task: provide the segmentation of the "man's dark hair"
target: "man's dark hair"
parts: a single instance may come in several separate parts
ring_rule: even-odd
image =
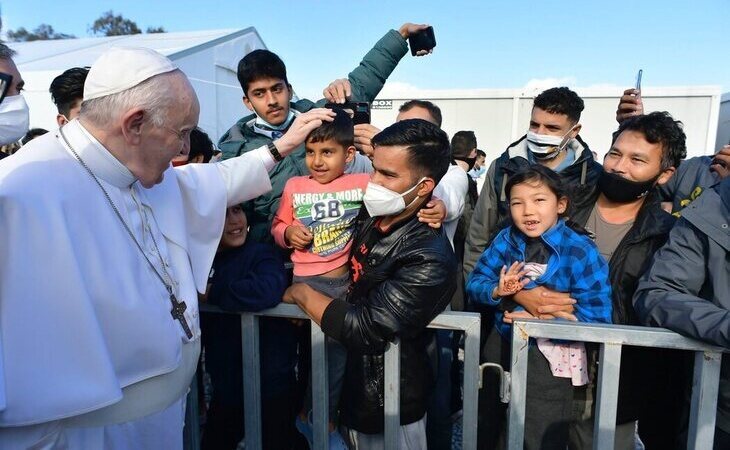
[[[539,108],[551,114],[562,114],[567,116],[572,123],[577,123],[580,119],[581,113],[584,109],[584,102],[575,92],[566,87],[556,87],[544,91],[534,99],[533,107]]]
[[[325,122],[320,126],[312,131],[308,136],[306,140],[307,143],[314,143],[323,142],[331,139],[336,141],[340,145],[346,148],[354,145],[354,127],[353,122],[349,114],[342,109],[337,108],[332,110],[337,114],[331,122]]]
[[[17,52],[6,45],[1,43],[0,44],[0,60],[10,60],[16,53]]]
[[[188,157],[189,162],[199,155],[203,155],[203,162],[208,163],[212,158],[215,148],[209,136],[203,130],[197,127],[191,131],[190,138],[190,149]]]
[[[463,158],[467,158],[477,146],[477,140],[474,131],[459,131],[451,138],[451,144],[452,154],[455,159]]]
[[[89,69],[84,67],[75,67],[65,71],[54,79],[51,84],[49,90],[52,100],[57,107],[58,112],[68,118],[71,109],[73,108],[77,101],[80,102],[83,98],[84,83],[89,72]]]
[[[431,177],[437,184],[447,171],[451,160],[451,154],[448,137],[445,132],[432,123],[421,119],[409,119],[394,123],[373,137],[372,142],[373,147],[394,146],[405,146],[409,154],[409,162],[414,171],[422,176]]]
[[[426,109],[439,127],[441,127],[442,123],[442,116],[440,108],[433,103],[429,101],[423,100],[410,100],[399,107],[399,112],[406,112],[415,107],[420,107]]]
[[[477,149],[476,154],[477,152],[477,157],[482,156],[482,157],[486,157],[486,153],[483,150]]]
[[[239,61],[237,71],[237,77],[246,97],[249,84],[259,79],[268,78],[281,79],[288,85],[288,81],[286,72],[286,68],[282,60],[274,53],[268,50],[259,49],[249,53]]]
[[[646,141],[652,144],[660,143],[662,148],[661,171],[665,170],[671,167],[679,167],[681,160],[685,158],[687,153],[686,148],[686,136],[683,130],[683,125],[681,121],[676,120],[666,111],[654,112],[644,115],[635,116],[625,120],[620,125],[618,130],[614,135],[614,142],[623,131],[637,131],[643,134]]]
[[[40,128],[31,128],[25,135],[21,140],[21,144],[24,145],[26,144],[35,138],[43,135],[49,132],[48,131],[48,130]]]

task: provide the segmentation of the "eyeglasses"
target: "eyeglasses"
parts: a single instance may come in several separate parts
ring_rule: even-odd
[[[6,73],[0,72],[0,103],[3,101],[12,83],[13,77],[12,75]]]
[[[180,140],[184,143],[186,139],[189,139],[192,131],[192,129],[188,129],[183,131],[178,131],[172,128],[164,126],[162,126],[162,128],[175,134],[178,138]]]

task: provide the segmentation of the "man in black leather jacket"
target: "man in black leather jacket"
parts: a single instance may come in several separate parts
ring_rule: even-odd
[[[425,448],[425,411],[434,380],[433,362],[429,357],[429,347],[433,345],[433,333],[425,328],[431,320],[444,310],[455,290],[457,263],[451,245],[443,232],[418,221],[417,213],[429,200],[433,189],[447,170],[451,159],[448,138],[437,126],[423,120],[413,119],[399,122],[387,128],[373,138],[374,154],[374,172],[363,200],[365,204],[359,218],[359,228],[352,245],[351,262],[353,285],[345,298],[331,299],[302,284],[295,284],[284,294],[284,301],[297,304],[313,318],[327,335],[340,341],[349,350],[340,409],[341,422],[345,429],[345,439],[360,448],[382,445],[384,422],[384,352],[389,342],[399,339],[401,351],[401,426],[399,436],[401,448]]]

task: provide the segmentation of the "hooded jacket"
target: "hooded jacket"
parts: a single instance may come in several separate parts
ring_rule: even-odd
[[[634,300],[636,311],[640,319],[649,326],[665,327],[684,335],[726,348],[730,347],[730,241],[730,178],[710,189],[706,189],[702,195],[682,210],[682,216],[672,230],[665,246],[655,253],[651,267],[640,281]],[[722,360],[720,387],[718,402],[717,427],[730,434],[730,359],[726,356]]]

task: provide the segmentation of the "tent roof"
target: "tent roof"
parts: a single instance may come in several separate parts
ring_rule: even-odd
[[[36,71],[63,71],[69,67],[69,61],[74,61],[74,65],[81,66],[90,66],[104,50],[114,46],[135,46],[153,49],[173,60],[249,33],[259,34],[251,27],[239,30],[232,29],[128,35],[107,37],[100,37],[8,43],[9,46],[17,52],[13,59],[21,72]]]

